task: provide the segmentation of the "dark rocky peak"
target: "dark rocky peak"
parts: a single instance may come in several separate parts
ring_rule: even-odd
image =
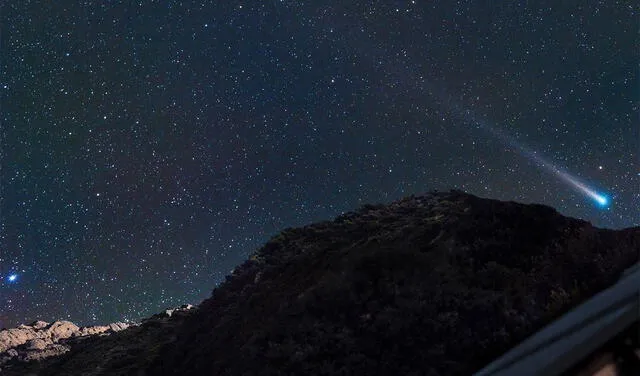
[[[618,231],[598,229],[585,221],[564,217],[551,207],[484,199],[458,191],[449,191],[408,197],[387,205],[366,205],[354,212],[343,214],[334,220],[282,231],[241,265],[201,305],[198,313],[181,328],[177,341],[167,347],[153,369],[158,374],[177,374],[181,373],[234,375],[355,374],[469,374],[583,300],[613,283],[625,269],[637,261],[640,253],[640,228]]]
[[[385,205],[369,205],[326,221],[294,229],[288,228],[272,238],[241,265],[195,309],[185,306],[177,310],[167,310],[122,331],[73,342],[63,355],[6,367],[2,374],[67,375],[338,375],[342,374],[411,375],[469,375],[574,306],[615,282],[624,270],[640,259],[640,228],[615,231],[596,228],[586,221],[564,217],[550,207],[482,199],[456,190],[413,196]],[[39,324],[17,330],[36,332],[48,330],[49,324]],[[55,330],[72,333],[82,330],[69,323]],[[41,346],[23,341],[19,346]]]

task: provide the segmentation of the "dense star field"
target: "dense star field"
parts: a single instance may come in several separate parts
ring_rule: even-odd
[[[638,127],[638,10],[630,1],[444,2],[394,1],[226,1],[214,2],[138,1],[82,2],[66,1],[0,1],[0,146],[0,328],[36,319],[67,319],[83,324],[139,319],[165,307],[203,300],[231,269],[279,230],[333,217],[367,203],[388,202],[413,193],[456,188],[486,197],[549,204],[565,215],[586,219],[599,226],[621,228],[640,224],[640,131]],[[580,186],[609,198],[606,206],[596,203]]]

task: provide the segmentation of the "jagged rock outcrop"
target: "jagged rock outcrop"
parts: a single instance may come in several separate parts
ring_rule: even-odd
[[[38,321],[30,325],[21,325],[17,328],[13,329],[8,329],[0,331],[0,353],[9,349],[37,339],[45,343],[52,343],[57,342],[61,339],[71,337],[75,334],[79,333],[79,327],[72,323],[67,321],[58,321],[51,324],[42,321]]]
[[[599,229],[585,221],[564,217],[549,207],[483,199],[456,191],[409,197],[388,205],[369,205],[330,221],[282,231],[241,265],[197,308],[186,307],[162,312],[139,324],[107,336],[85,336],[86,340],[74,341],[65,354],[38,362],[12,363],[1,375],[298,375],[372,374],[385,375],[464,375],[472,373],[559,315],[615,282],[624,270],[640,259],[640,228],[616,231]],[[43,344],[37,341],[22,345],[40,349]],[[13,347],[1,354],[17,354],[20,347]]]
[[[17,328],[0,330],[0,367],[11,360],[24,361],[41,360],[46,358],[63,354],[70,350],[71,342],[65,341],[66,339],[90,336],[101,334],[108,334],[126,329],[130,325],[125,323],[117,323],[106,326],[78,327],[74,323],[67,321],[57,321],[50,324],[43,321],[37,321],[28,325],[21,325]]]
[[[144,319],[143,322],[151,321],[156,320],[160,320],[172,317],[174,314],[177,315],[187,314],[190,310],[194,308],[194,306],[190,304],[186,304],[177,308],[171,309],[167,309],[160,313],[154,315],[148,319]]]
[[[193,312],[195,307],[191,305],[184,305],[174,309],[169,309],[146,320],[139,324],[118,322],[102,326],[79,327],[68,321],[57,321],[50,324],[43,321],[37,321],[28,325],[21,325],[17,328],[0,331],[0,375],[45,374],[59,374],[55,370],[57,362],[65,362],[69,360],[60,357],[64,354],[73,354],[73,359],[83,359],[80,368],[95,366],[95,371],[101,374],[102,365],[115,362],[126,353],[140,353],[144,351],[155,351],[166,342],[165,334],[171,335],[173,326]],[[92,354],[88,359],[76,353]],[[146,346],[155,346],[155,349],[145,349]],[[85,370],[82,375],[92,374]],[[93,351],[86,351],[89,347]],[[101,348],[99,352],[94,351]]]

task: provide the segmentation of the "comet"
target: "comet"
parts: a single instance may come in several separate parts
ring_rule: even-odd
[[[570,187],[594,202],[599,208],[606,208],[610,206],[611,200],[608,196],[587,185],[578,178],[559,168],[545,159],[538,153],[520,142],[512,135],[483,119],[465,106],[459,96],[454,95],[434,81],[425,80],[417,66],[405,63],[402,67],[396,66],[386,72],[395,76],[397,82],[406,83],[406,89],[411,88],[426,97],[432,97],[435,106],[439,106],[452,115],[463,120],[469,125],[476,126],[493,135],[506,144],[513,147],[518,153],[532,160],[537,166],[557,176],[562,182],[567,183]],[[365,49],[359,44],[360,51],[362,56],[371,56],[384,55],[386,51]],[[377,61],[373,64],[378,67]],[[415,83],[421,82],[419,86]]]
[[[596,189],[590,187],[578,178],[558,167],[544,158],[537,152],[526,145],[518,141],[515,137],[500,129],[481,119],[468,109],[462,110],[460,106],[449,100],[448,106],[450,111],[454,113],[468,123],[475,125],[479,128],[491,134],[496,138],[512,148],[520,154],[533,162],[539,167],[551,173],[567,184],[572,188],[586,197],[590,199],[601,208],[606,208],[610,206],[611,200],[606,194],[598,192]]]
[[[610,204],[610,200],[607,195],[597,192],[595,189],[588,186],[578,178],[563,170],[558,167],[544,158],[538,153],[527,146],[519,142],[512,136],[496,129],[483,122],[477,125],[494,135],[505,143],[510,146],[520,154],[528,158],[541,168],[546,170],[556,176],[562,181],[566,183],[572,188],[595,202],[601,208],[607,208]]]
[[[605,208],[609,206],[610,199],[606,195],[599,193],[592,189],[588,187],[583,183],[579,181],[575,178],[565,173],[559,173],[559,176],[564,180],[573,186],[578,190],[595,201],[599,206]]]
[[[604,194],[598,192],[594,189],[589,187],[583,182],[580,179],[561,169],[541,156],[536,152],[524,145],[517,143],[514,141],[508,143],[513,145],[518,152],[531,160],[540,167],[550,172],[562,181],[566,183],[572,188],[595,202],[599,207],[604,208],[608,207],[610,203],[609,198]]]

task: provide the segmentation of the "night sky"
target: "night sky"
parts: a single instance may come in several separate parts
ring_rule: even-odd
[[[175,305],[200,302],[238,264],[279,230],[328,219],[367,203],[389,202],[408,195],[455,188],[485,197],[551,205],[566,215],[582,218],[602,227],[619,228],[640,225],[640,161],[638,9],[629,1],[273,1],[20,1],[0,1],[0,159],[0,327],[41,319],[67,319],[83,325],[137,319]],[[608,205],[600,205],[577,185],[609,198]]]

